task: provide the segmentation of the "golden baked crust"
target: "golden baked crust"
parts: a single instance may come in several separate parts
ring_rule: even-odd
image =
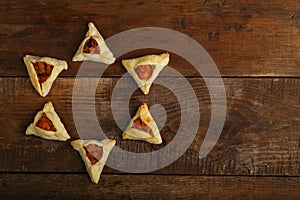
[[[115,140],[111,139],[105,139],[101,141],[93,140],[85,140],[77,139],[79,140],[72,141],[71,144],[75,150],[77,150],[81,156],[81,157],[85,164],[87,172],[88,172],[90,177],[92,181],[93,182],[97,184],[98,183],[104,166],[111,150],[114,146],[116,142]],[[102,155],[100,159],[95,161],[96,162],[92,161],[91,160],[87,154],[88,153],[85,147],[89,146],[87,145],[92,145],[96,146],[101,147],[102,151]]]
[[[123,135],[123,139],[140,140],[155,144],[161,144],[162,142],[161,136],[159,132],[159,130],[148,109],[147,103],[143,103],[139,108],[136,114],[132,119],[129,124],[127,128],[124,132]]]
[[[111,64],[115,62],[115,58],[114,58],[112,53],[107,46],[103,38],[97,29],[91,21],[88,25],[89,29],[86,34],[84,39],[81,43],[77,51],[71,60],[75,62],[78,61],[91,60],[89,61],[99,62],[107,64]]]
[[[169,62],[169,54],[167,53],[163,53],[159,55],[147,55],[142,57],[130,59],[126,59],[122,60],[122,63],[128,72],[134,79],[144,94],[148,94],[151,86],[153,82],[161,71]]]
[[[44,106],[43,110],[39,111],[36,115],[33,122],[27,127],[26,132],[27,135],[35,135],[45,139],[52,140],[66,141],[66,140],[70,139],[70,137],[65,128],[59,117],[55,111],[53,106],[51,102],[47,102]],[[44,129],[39,126],[40,121],[43,116],[47,116],[45,117],[51,122],[54,127],[51,129]]]
[[[62,60],[58,60],[54,58],[47,57],[43,57],[28,55],[26,55],[23,59],[27,69],[32,84],[39,94],[43,97],[45,97],[49,92],[53,84],[53,83],[62,70],[67,70],[68,68],[67,62]],[[46,80],[41,81],[36,70],[35,65],[37,63],[43,63],[52,66],[51,72],[49,76],[48,76]]]

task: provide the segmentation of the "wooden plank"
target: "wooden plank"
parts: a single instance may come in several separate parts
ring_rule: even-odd
[[[299,197],[300,177],[254,177],[232,176],[185,176],[153,175],[102,175],[101,179],[98,185],[91,183],[87,174],[0,174],[0,195],[1,199],[55,199],[100,199],[194,199],[267,199],[296,199]]]
[[[0,37],[1,41],[5,41],[0,44],[0,76],[28,76],[21,58],[26,54],[32,54],[57,57],[69,61],[70,69],[61,75],[74,77],[81,63],[71,63],[71,59],[84,35],[89,21],[94,21],[105,38],[109,37],[126,30],[141,27],[163,27],[178,31],[188,35],[197,41],[205,48],[215,61],[223,76],[280,76],[299,77],[300,73],[299,63],[300,57],[299,51],[300,31],[299,27],[300,19],[300,2],[295,0],[264,2],[257,0],[249,2],[237,0],[225,1],[217,0],[189,1],[179,0],[170,2],[135,0],[129,2],[93,0],[89,2],[75,1],[55,1],[49,0],[40,2],[31,0],[25,1],[15,0],[17,1],[1,1],[0,6],[0,12],[1,16],[0,25],[1,32]],[[124,73],[124,69],[118,63],[107,71],[107,76],[119,76]],[[184,75],[193,76],[199,76],[194,70],[190,70],[187,65],[177,64],[173,67],[182,71]],[[181,63],[175,59],[175,63]]]
[[[203,80],[199,78],[189,78],[188,80],[197,94],[200,105],[201,118],[197,135],[192,145],[182,157],[167,167],[155,172],[159,174],[195,174],[218,175],[224,174],[247,175],[277,175],[300,176],[300,151],[299,96],[300,80],[291,78],[286,79],[258,78],[239,79],[231,78],[224,79],[227,96],[227,115],[225,125],[221,137],[211,153],[203,159],[198,160],[198,153],[209,124],[211,116],[210,112],[211,106],[209,94]],[[0,172],[85,172],[84,167],[80,158],[67,142],[48,141],[36,137],[24,135],[26,128],[38,110],[42,109],[43,104],[51,100],[70,134],[73,139],[78,138],[72,115],[72,90],[74,82],[74,78],[58,78],[55,83],[49,95],[45,98],[41,98],[33,88],[28,78],[0,78],[0,151],[1,157]],[[115,138],[119,147],[134,152],[149,152],[160,149],[170,142],[176,133],[180,119],[180,110],[177,99],[172,92],[158,85],[151,86],[151,95],[145,96],[138,89],[132,96],[129,109],[132,116],[140,104],[146,101],[149,105],[162,104],[165,108],[168,114],[167,122],[161,131],[165,144],[157,146],[137,141],[122,141],[121,136],[122,132],[117,126],[112,115],[110,98],[114,87],[118,80],[117,78],[102,78],[99,82],[96,95],[96,108],[98,119],[106,135],[111,138]],[[86,114],[86,97],[82,94],[82,118],[89,121],[91,117]],[[131,78],[121,80],[122,92],[129,93],[128,85],[133,83]],[[84,78],[85,82],[80,85],[83,91],[95,80]],[[116,171],[106,167],[104,172],[111,173]],[[173,82],[177,80],[165,77],[166,81]]]

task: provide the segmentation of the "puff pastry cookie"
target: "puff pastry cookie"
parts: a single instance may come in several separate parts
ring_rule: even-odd
[[[137,58],[129,59],[122,60],[122,63],[131,76],[132,76],[144,94],[148,94],[151,86],[153,82],[156,78],[160,72],[169,62],[169,54],[167,53],[163,53],[159,55],[149,55]]]
[[[91,21],[88,25],[89,29],[84,39],[81,43],[79,47],[72,60],[74,62],[78,61],[91,60],[89,61],[99,62],[107,64],[111,64],[114,63],[115,59],[112,53],[107,46],[103,38],[98,31],[92,22]]]
[[[100,176],[109,154],[111,150],[114,146],[116,142],[115,140],[111,139],[105,139],[101,141],[93,140],[85,140],[77,139],[79,140],[72,141],[71,144],[75,150],[77,150],[81,156],[84,163],[92,181],[93,182],[97,184],[99,182]]]
[[[123,135],[123,139],[140,140],[155,144],[161,144],[162,142],[161,136],[159,132],[159,130],[148,109],[147,103],[143,103],[139,108],[136,114],[132,119],[129,124],[127,128],[124,132]]]
[[[48,94],[51,88],[53,83],[62,70],[67,70],[68,68],[67,62],[62,60],[58,60],[54,58],[46,57],[41,57],[29,55],[26,55],[23,59],[30,77],[31,82],[34,87],[41,96],[44,97]]]
[[[43,110],[39,111],[36,115],[34,119],[34,122],[30,124],[27,128],[26,133],[28,135],[35,135],[41,137],[45,139],[54,140],[66,141],[66,140],[70,139],[70,137],[67,132],[64,126],[59,117],[55,111],[53,106],[51,102],[47,102],[44,106]]]

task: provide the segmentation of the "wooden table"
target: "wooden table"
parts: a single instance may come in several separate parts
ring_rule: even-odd
[[[133,0],[128,2],[116,0],[106,1],[95,0],[83,2],[78,0],[4,1],[0,2],[0,123],[0,199],[35,199],[100,199],[251,199],[299,199],[300,195],[300,29],[300,4],[299,0],[250,1],[240,0],[158,1]],[[72,148],[68,142],[47,141],[37,137],[25,135],[25,130],[37,112],[48,101],[52,101],[73,140],[79,137],[74,124],[72,112],[72,91],[75,78],[81,63],[73,63],[71,59],[84,35],[89,21],[93,21],[104,37],[108,38],[123,31],[146,26],[167,28],[186,34],[201,44],[213,58],[220,71],[225,85],[227,98],[227,116],[221,136],[213,149],[205,158],[199,159],[198,154],[210,121],[211,105],[207,88],[201,76],[183,59],[173,54],[170,66],[182,73],[193,87],[200,102],[201,118],[197,135],[191,146],[180,158],[170,165],[157,171],[143,174],[132,174],[105,167],[99,185],[91,183],[79,156]],[[99,122],[107,136],[118,139],[116,144],[127,150],[135,152],[149,152],[162,148],[165,144],[158,147],[141,142],[124,142],[121,138],[122,131],[115,124],[110,107],[110,99],[114,86],[121,76],[126,72],[118,59],[116,63],[108,68],[99,83],[106,87],[98,87],[96,95],[96,108]],[[27,54],[55,57],[66,60],[70,68],[59,75],[48,97],[41,98],[32,86],[22,59]],[[133,95],[130,102],[130,111],[132,115],[143,101],[151,105],[159,103],[165,106],[169,115],[166,123],[161,132],[165,142],[169,143],[176,133],[179,121],[178,103],[172,93],[155,84],[151,89],[151,95],[145,96],[138,89]],[[130,55],[142,55],[160,51],[156,49],[136,50]],[[163,93],[171,98],[162,97]],[[92,76],[86,82],[92,81]]]

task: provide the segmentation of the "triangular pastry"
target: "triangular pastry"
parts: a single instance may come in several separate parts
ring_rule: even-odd
[[[88,172],[92,181],[93,182],[97,184],[99,182],[100,176],[109,154],[111,150],[114,146],[116,142],[115,140],[111,139],[105,139],[101,141],[93,140],[85,140],[77,139],[79,140],[72,141],[71,144],[75,150],[77,150],[80,154]]]
[[[161,144],[162,142],[161,136],[159,132],[159,130],[148,109],[147,103],[143,103],[139,108],[136,114],[132,119],[129,124],[127,128],[124,132],[123,135],[123,139],[140,140],[155,144]]]
[[[62,70],[67,70],[68,68],[67,62],[62,60],[58,60],[54,58],[46,57],[41,57],[29,55],[26,55],[23,59],[30,77],[31,82],[34,87],[42,97],[45,97],[49,92],[51,88],[53,83]]]
[[[81,61],[88,60],[96,62],[99,62],[107,64],[111,64],[115,62],[115,58],[114,58],[112,53],[107,46],[103,38],[100,34],[97,29],[91,21],[88,25],[89,29],[84,39],[81,43],[77,51],[73,57],[72,61],[76,62],[77,61]]]
[[[144,94],[148,94],[151,86],[153,82],[156,78],[160,72],[169,62],[169,54],[167,53],[163,53],[159,55],[149,55],[137,58],[129,59],[122,60],[122,63],[131,76],[132,76]]]
[[[47,102],[44,106],[43,110],[39,111],[36,115],[34,119],[34,122],[30,124],[27,128],[26,133],[28,135],[35,135],[41,137],[45,139],[54,140],[66,141],[66,140],[70,139],[70,137],[67,132],[64,126],[59,117],[55,111],[53,106],[51,102]]]

